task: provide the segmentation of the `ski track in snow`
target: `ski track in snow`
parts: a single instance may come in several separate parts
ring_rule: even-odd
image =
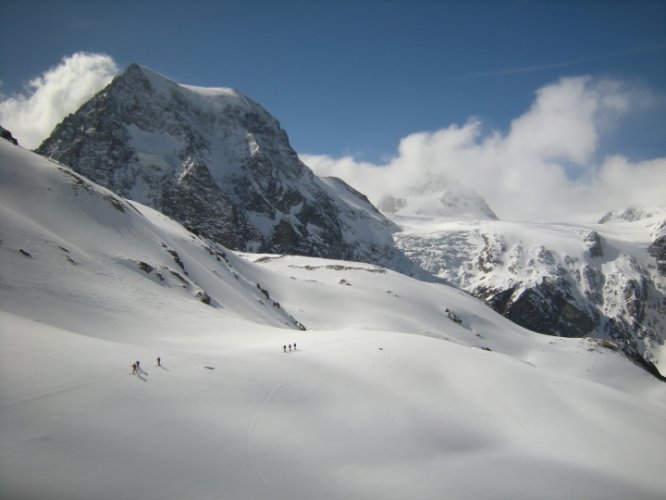
[[[244,458],[234,482],[226,491],[221,494],[222,498],[234,498],[233,495],[242,479],[242,474],[249,469],[255,469],[254,465],[254,436],[256,424],[259,418],[273,401],[280,390],[288,384],[300,377],[293,377],[279,383],[274,386],[263,400],[258,409],[253,413],[248,425],[246,436]],[[254,472],[263,483],[269,486],[263,474],[260,470],[254,470]]]
[[[77,384],[67,385],[69,386],[54,389],[28,398],[11,401],[3,405],[0,405],[0,410],[4,410],[26,404],[63,394],[75,391],[82,388],[87,387],[109,381],[113,375],[125,374],[125,370],[117,369],[119,370],[114,370],[104,375],[98,376],[91,380]]]
[[[270,392],[263,401],[259,408],[252,416],[247,430],[245,455],[241,470],[245,470],[253,461],[253,440],[256,423],[258,419],[271,403],[279,391],[285,386],[298,378],[298,376],[284,381],[274,386]]]

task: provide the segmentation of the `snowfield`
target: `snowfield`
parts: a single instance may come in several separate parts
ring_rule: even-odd
[[[464,292],[444,285],[422,282],[373,265],[290,256],[237,254],[196,236],[154,210],[120,198],[64,167],[0,140],[0,498],[5,499],[528,499],[661,499],[666,495],[666,386],[600,340],[545,337],[519,328]],[[129,365],[140,359],[142,371],[133,376]]]

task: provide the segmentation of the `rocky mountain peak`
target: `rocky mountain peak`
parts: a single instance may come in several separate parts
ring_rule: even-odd
[[[122,196],[156,208],[204,236],[237,250],[308,255],[391,264],[402,261],[409,269],[414,266],[394,248],[391,232],[396,228],[365,197],[347,187],[320,179],[299,160],[279,122],[261,106],[239,92],[228,88],[204,88],[181,84],[133,63],[105,88],[60,124],[38,149],[39,153],[59,161]]]

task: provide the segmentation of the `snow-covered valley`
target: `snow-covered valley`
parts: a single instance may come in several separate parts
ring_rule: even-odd
[[[465,292],[442,284],[422,282],[374,265],[294,256],[238,254],[197,236],[150,208],[124,200],[70,170],[4,141],[0,141],[0,495],[2,499],[211,499],[414,499],[566,499],[659,499],[666,495],[666,385],[616,351],[612,342],[543,336],[520,328]],[[143,371],[133,376],[129,365],[140,359]]]
[[[529,330],[554,336],[598,338],[611,341],[656,374],[663,366],[666,319],[666,207],[633,208],[605,216],[603,224],[577,214],[580,224],[501,221],[483,197],[457,179],[435,168],[399,182],[399,176],[374,195],[378,209],[359,188],[338,178],[318,176],[298,158],[278,120],[257,103],[234,89],[187,86],[133,63],[127,69],[54,129],[36,152],[71,167],[73,171],[127,199],[148,206],[177,221],[196,234],[236,251],[297,255],[373,263],[425,281],[443,281],[472,294],[515,323]],[[142,261],[134,260],[154,278],[165,274]],[[170,279],[180,280],[178,271],[165,275]],[[192,293],[205,293],[186,284]]]

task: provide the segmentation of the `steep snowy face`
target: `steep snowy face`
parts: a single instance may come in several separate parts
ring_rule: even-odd
[[[193,230],[233,249],[318,256],[385,263],[404,261],[394,247],[391,232],[397,228],[370,204],[366,198],[341,184],[320,179],[298,159],[278,121],[259,105],[236,91],[223,88],[203,88],[181,85],[137,65],[131,65],[127,70],[74,114],[67,117],[38,149],[38,153],[59,161],[118,194],[160,210]]]
[[[199,315],[203,318],[215,318],[221,315],[272,327],[300,329],[299,323],[268,296],[269,292],[243,272],[243,262],[221,245],[195,236],[170,219],[147,207],[126,200],[69,169],[4,141],[0,141],[0,212],[2,272],[0,277],[3,307],[14,314],[35,316],[63,327],[79,322],[92,331],[83,333],[114,339],[125,336],[110,321],[105,329],[95,321],[82,321],[79,317],[107,318],[110,311],[138,320],[145,310]]]
[[[620,341],[626,349],[658,365],[662,371],[666,370],[666,360],[663,356],[666,326],[666,209],[657,207],[650,210],[631,210],[622,212],[627,216],[610,216],[603,219],[605,223],[582,226],[547,224],[523,224],[494,221],[458,222],[445,221],[435,222],[412,218],[395,218],[405,229],[395,235],[397,244],[412,260],[439,277],[470,292],[513,321],[531,330],[558,336],[592,336]]]

